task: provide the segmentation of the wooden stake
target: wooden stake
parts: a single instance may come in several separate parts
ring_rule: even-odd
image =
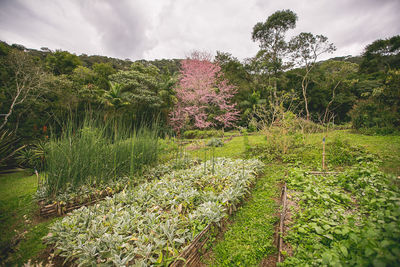
[[[282,262],[282,258],[283,238],[284,226],[284,222],[286,214],[286,210],[287,206],[286,204],[287,196],[286,183],[285,183],[282,189],[282,210],[281,214],[280,221],[278,236],[278,262]]]
[[[35,168],[35,173],[37,177],[37,186],[39,190],[41,187],[41,181],[37,170]]]
[[[325,136],[323,139],[323,146],[322,161],[322,169],[325,170]]]

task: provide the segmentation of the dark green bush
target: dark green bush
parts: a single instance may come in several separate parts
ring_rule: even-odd
[[[33,144],[25,148],[17,153],[16,159],[19,166],[24,168],[41,171],[44,167],[46,144],[44,141],[38,141]]]
[[[224,134],[225,133],[221,130],[217,130],[211,129],[213,130],[190,130],[186,131],[183,133],[183,137],[187,139],[203,139],[213,137],[222,137]]]
[[[390,111],[390,107],[383,107],[377,103],[371,100],[364,100],[358,102],[350,113],[352,120],[352,124],[355,129],[368,128],[372,128],[376,129],[383,128],[395,128],[394,122],[396,121],[396,114]]]
[[[359,128],[357,131],[362,134],[369,135],[398,135],[400,134],[400,130],[393,127],[378,127],[374,126],[376,127],[366,128]]]

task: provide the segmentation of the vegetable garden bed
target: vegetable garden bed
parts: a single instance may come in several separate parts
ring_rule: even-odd
[[[400,266],[400,192],[394,177],[390,177],[380,172],[374,163],[361,163],[342,173],[335,175],[317,176],[300,169],[293,169],[287,178],[289,211],[291,219],[284,237],[286,251],[281,251],[285,258],[282,266]]]
[[[239,203],[248,192],[257,175],[263,169],[263,164],[257,160],[233,160],[220,158],[187,169],[174,171],[165,175],[158,180],[143,183],[136,188],[125,190],[90,207],[83,207],[53,224],[50,228],[50,234],[44,239],[47,243],[55,247],[55,253],[84,266],[95,263],[102,264],[113,264],[118,266],[129,264],[140,266],[159,264],[169,264],[177,259],[180,254],[208,225],[221,222],[227,215],[227,211]]]
[[[114,190],[109,188],[88,196],[83,199],[79,198],[74,199],[68,202],[60,201],[56,201],[51,204],[46,204],[46,200],[42,200],[38,201],[39,209],[39,215],[43,217],[61,216],[70,212],[83,206],[87,206],[92,205],[97,202],[105,198],[121,191],[122,189]]]
[[[130,186],[135,186],[146,181],[154,179],[158,179],[162,176],[171,171],[186,168],[189,166],[194,166],[198,164],[198,161],[186,158],[183,160],[174,160],[166,164],[161,165],[143,172],[141,178],[135,178],[123,177],[106,185],[103,185],[99,187],[91,186],[81,186],[80,188],[71,190],[59,195],[53,200],[43,198],[38,201],[39,209],[39,215],[43,217],[61,216],[81,207],[93,205],[99,201],[118,193]],[[40,186],[37,194],[40,198],[41,192],[45,191],[45,185]]]

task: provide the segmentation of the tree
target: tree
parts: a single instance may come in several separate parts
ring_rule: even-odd
[[[173,110],[170,114],[170,123],[179,134],[181,129],[188,125],[200,129],[207,128],[211,126],[219,125],[225,128],[233,126],[239,112],[236,110],[235,105],[230,102],[236,92],[235,86],[230,85],[221,73],[221,69],[219,65],[211,62],[211,56],[204,53],[195,52],[190,56],[192,57],[182,61],[181,66],[181,77],[176,88],[176,94],[177,102]]]
[[[123,103],[128,102],[129,104],[125,110],[130,110],[133,116],[143,119],[143,116],[147,117],[157,115],[155,114],[161,106],[161,100],[158,94],[160,88],[160,84],[158,80],[159,71],[154,65],[145,66],[140,63],[136,62],[131,65],[130,70],[117,72],[109,77],[112,83],[119,84],[120,88],[118,89],[119,93],[123,98]]]
[[[289,48],[285,38],[287,31],[296,27],[297,16],[292,10],[280,10],[269,16],[265,22],[259,22],[253,27],[252,36],[253,41],[258,42],[260,49],[256,56],[251,63],[252,69],[255,77],[254,81],[257,86],[266,89],[267,96],[265,96],[271,100],[267,104],[273,109],[277,110],[279,105],[278,86],[278,80],[283,71],[289,68],[291,64],[286,60],[288,54]]]
[[[79,101],[78,95],[74,88],[75,87],[72,81],[65,75],[57,75],[49,74],[44,81],[43,86],[45,89],[45,93],[41,99],[41,101],[36,103],[38,105],[42,105],[41,109],[45,110],[47,114],[48,114],[55,119],[60,121],[64,121],[66,114],[71,115],[73,111],[77,108]]]
[[[56,75],[67,74],[71,74],[76,67],[82,65],[82,63],[78,56],[77,56],[66,51],[57,50],[57,51],[51,54],[47,55],[46,60],[46,64],[48,69],[54,73]]]
[[[345,86],[347,89],[353,81],[352,80],[352,75],[356,74],[359,68],[357,64],[349,62],[328,60],[321,64],[322,65],[318,68],[322,76],[323,77],[317,78],[317,81],[325,90],[323,94],[325,99],[329,99],[324,109],[322,122],[326,123],[330,114],[334,108],[332,108],[333,104],[340,99],[340,102],[337,102],[335,109],[347,102],[349,103],[349,109],[353,101],[354,96],[349,96],[349,90],[342,90],[341,94],[337,92],[340,85]]]
[[[7,113],[1,114],[4,119],[0,126],[0,130],[5,127],[10,117],[18,106],[21,106],[29,101],[33,101],[38,98],[41,94],[40,88],[44,80],[45,74],[40,64],[33,59],[30,55],[22,51],[16,50],[12,50],[8,55],[3,63],[9,72],[9,78],[3,89],[6,95],[6,99],[1,108]]]
[[[385,134],[400,130],[400,69],[389,70],[385,76],[384,85],[374,88],[372,92],[367,99],[359,99],[354,106],[350,113],[352,120],[353,127],[357,129],[362,128],[369,128],[376,127],[375,131]]]
[[[332,53],[336,49],[333,43],[328,43],[328,38],[322,35],[314,35],[311,33],[307,33],[303,32],[298,35],[292,38],[289,44],[290,49],[292,53],[292,57],[299,67],[303,67],[304,71],[301,84],[306,114],[306,119],[309,120],[310,118],[310,114],[308,106],[308,102],[307,91],[310,80],[310,74],[314,67],[316,63],[319,56],[325,53]]]
[[[217,54],[214,62],[220,66],[224,76],[230,83],[236,87],[237,91],[232,101],[238,104],[238,108],[241,114],[241,118],[240,123],[243,124],[247,123],[253,105],[253,101],[254,86],[250,72],[246,69],[245,65],[241,63],[238,59],[234,57],[229,53],[225,53],[217,51]],[[258,91],[258,95],[260,95]]]
[[[121,112],[124,108],[126,108],[131,104],[129,100],[128,95],[130,93],[123,93],[122,89],[123,89],[122,85],[117,83],[112,82],[110,85],[110,90],[106,91],[105,92],[102,98],[103,102],[110,111],[112,117],[116,117],[117,116],[117,112]]]
[[[111,75],[116,73],[115,69],[114,69],[110,63],[94,63],[92,67],[93,71],[97,74],[97,76],[95,84],[99,87],[105,90],[109,89],[109,82],[108,77]]]
[[[270,74],[275,78],[274,83],[275,93],[277,88],[276,83],[277,75],[283,70],[287,68],[287,66],[284,61],[285,55],[288,50],[288,46],[285,40],[285,35],[288,30],[296,27],[297,15],[290,10],[281,10],[276,12],[269,16],[265,22],[259,22],[253,27],[252,38],[254,42],[258,41],[260,49],[257,56],[259,58],[263,61],[265,67],[265,71]]]
[[[398,35],[384,40],[380,39],[375,41],[367,46],[365,49],[360,67],[361,71],[367,73],[372,73],[380,71],[388,71],[391,69],[396,69],[400,68],[400,35]]]

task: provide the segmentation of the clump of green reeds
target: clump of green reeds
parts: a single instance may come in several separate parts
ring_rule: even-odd
[[[48,142],[46,150],[45,175],[46,175],[45,184],[48,197],[54,197],[60,192],[67,190],[76,189],[83,185],[95,186],[100,184],[104,184],[119,178],[117,177],[128,176],[132,177],[137,173],[142,170],[144,166],[156,164],[158,156],[158,141],[157,126],[143,126],[136,129],[124,126],[116,122],[104,123],[91,119],[86,119],[79,127],[70,122],[64,129],[60,137],[54,137]]]

